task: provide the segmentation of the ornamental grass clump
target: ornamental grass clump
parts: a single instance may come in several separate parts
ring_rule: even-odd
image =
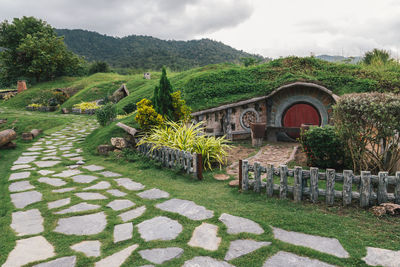
[[[159,126],[153,127],[148,134],[143,137],[138,145],[147,143],[152,144],[154,149],[162,147],[167,147],[180,150],[187,151],[191,153],[197,153],[202,154],[204,168],[208,169],[212,169],[213,164],[219,164],[220,166],[226,164],[227,151],[230,149],[229,142],[225,137],[211,137],[204,135],[204,131],[203,122],[195,124],[185,124],[181,122],[173,122],[169,121],[164,124]]]

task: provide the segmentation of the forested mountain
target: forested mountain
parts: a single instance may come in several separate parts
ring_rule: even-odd
[[[163,40],[149,36],[141,36],[133,35],[121,38],[112,37],[89,31],[83,30],[79,30],[57,29],[56,31],[60,36],[64,36],[64,40],[67,46],[75,53],[84,57],[90,61],[105,61],[115,67],[122,67],[146,69],[160,69],[163,65],[175,70],[182,70],[205,65],[226,62],[235,62],[244,57],[256,57],[262,61],[263,57],[254,55],[241,51],[235,49],[222,43],[207,39],[185,41]]]

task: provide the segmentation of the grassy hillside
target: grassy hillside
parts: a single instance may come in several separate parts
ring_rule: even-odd
[[[276,60],[260,65],[246,68],[233,64],[222,64],[210,65],[178,73],[168,72],[168,76],[175,90],[181,90],[188,104],[194,111],[248,98],[267,94],[282,85],[297,81],[308,81],[323,85],[338,95],[354,92],[382,91],[400,93],[400,71],[396,69],[377,70],[373,69],[368,69],[359,65],[353,65],[328,62],[313,58],[299,58],[292,57]],[[106,74],[96,74],[88,77],[78,78],[64,78],[51,82],[38,84],[2,105],[22,108],[31,103],[32,99],[45,94],[54,88],[74,87],[81,90],[68,100],[62,107],[69,107],[84,100],[90,101],[102,98],[118,89],[125,82],[130,92],[130,96],[122,100],[117,106],[120,113],[125,105],[131,102],[135,103],[144,97],[151,98],[155,86],[158,82],[161,73],[152,73],[152,80],[144,80],[142,75],[120,75],[113,73]]]

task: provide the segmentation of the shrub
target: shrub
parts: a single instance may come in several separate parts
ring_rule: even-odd
[[[96,110],[96,114],[97,120],[101,126],[106,126],[116,118],[116,108],[115,104],[109,103]]]
[[[77,108],[82,110],[82,111],[94,109],[98,109],[102,106],[100,106],[95,102],[82,102],[78,104],[76,104],[72,107]]]
[[[301,133],[300,142],[302,146],[303,150],[307,156],[307,162],[309,166],[324,168],[341,168],[345,162],[345,153],[343,144],[340,138],[336,132],[334,127],[330,126],[326,126],[324,127],[312,127],[308,130]]]
[[[92,63],[89,68],[89,75],[91,75],[97,73],[106,73],[110,72],[110,68],[108,64],[106,62],[98,61],[93,63]]]
[[[146,130],[145,131],[150,129],[151,127],[156,126],[162,124],[164,120],[162,116],[156,112],[152,105],[151,101],[145,98],[143,99],[137,103],[137,113],[135,117],[136,122],[138,122],[141,128],[141,129]]]
[[[336,127],[340,136],[350,153],[352,160],[354,171],[370,170],[374,172],[383,171],[393,172],[397,163],[400,159],[400,96],[392,94],[372,93],[366,93],[362,94],[353,94],[342,96],[334,108],[334,119]]]
[[[213,164],[217,162],[220,166],[226,163],[227,151],[230,147],[227,140],[223,137],[215,138],[217,137],[208,137],[203,134],[204,131],[203,122],[187,125],[183,123],[172,122],[170,121],[162,125],[152,128],[150,133],[142,138],[138,144],[150,143],[155,145],[153,149],[165,146],[168,147],[185,151],[202,154],[203,160],[203,164],[205,168],[211,169]]]
[[[165,67],[163,67],[162,70],[162,74],[159,83],[159,85],[155,87],[154,91],[153,96],[154,109],[160,114],[164,117],[169,119],[173,119],[173,113],[172,98],[171,94],[173,91],[172,87],[169,80],[168,80]]]
[[[130,103],[126,105],[123,108],[124,112],[127,114],[129,114],[133,112],[137,109],[137,107],[136,103]]]
[[[172,100],[173,112],[174,120],[177,121],[183,121],[188,122],[191,118],[191,108],[186,105],[186,101],[181,98],[181,91],[177,91],[171,94]]]

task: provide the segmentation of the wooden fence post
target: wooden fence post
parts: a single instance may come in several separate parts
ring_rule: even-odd
[[[280,168],[280,198],[282,199],[286,199],[287,197],[287,193],[288,189],[287,185],[288,185],[287,181],[288,167],[285,165],[281,165]]]
[[[317,203],[318,201],[319,192],[318,189],[319,169],[314,167],[313,167],[311,168],[310,169],[310,187],[311,197],[310,195],[311,200],[313,203]]]
[[[302,172],[302,168],[297,166],[296,166],[294,170],[294,184],[293,193],[294,201],[296,202],[300,202],[302,201],[303,191],[303,185]]]
[[[395,193],[394,191],[395,198],[395,202],[396,204],[400,204],[400,172],[396,172],[395,185]]]
[[[388,172],[379,172],[378,177],[378,184],[377,199],[377,203],[379,204],[388,202],[387,201],[387,195],[388,177]]]
[[[254,177],[255,181],[253,191],[256,192],[260,192],[261,184],[261,167],[259,162],[255,162],[254,165]]]
[[[249,173],[249,164],[247,160],[243,160],[242,171],[242,189],[243,191],[247,191],[249,186],[249,177],[248,179]]]
[[[371,193],[371,172],[367,171],[363,171],[361,172],[360,189],[360,205],[363,209],[364,208],[369,206],[370,197]]]
[[[273,195],[274,176],[273,167],[274,169],[273,165],[268,165],[267,168],[266,186],[266,193],[268,197],[272,197]]]
[[[239,175],[238,173],[239,177],[239,183],[238,188],[241,193],[242,190],[242,176],[243,178],[242,170],[243,172],[242,167],[242,160],[239,160]]]
[[[343,191],[342,195],[343,199],[343,205],[346,206],[351,204],[352,198],[352,188],[353,176],[353,172],[350,170],[344,170],[343,175],[344,180],[343,183]]]
[[[326,204],[328,205],[332,205],[334,204],[334,200],[335,194],[334,194],[335,176],[335,170],[333,169],[327,169],[326,172]]]
[[[197,167],[196,165],[197,176],[198,180],[202,180],[203,178],[202,170],[203,170],[202,154],[198,153],[200,154],[196,154],[196,163]]]

